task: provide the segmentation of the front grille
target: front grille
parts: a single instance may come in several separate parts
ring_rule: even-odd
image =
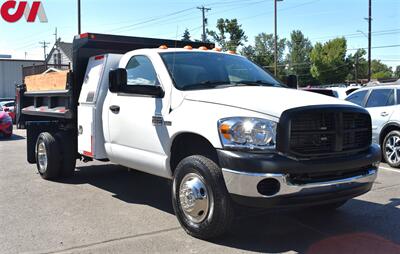
[[[368,148],[371,143],[371,120],[369,114],[365,111],[361,109],[355,109],[351,107],[339,108],[326,108],[320,109],[312,109],[308,108],[304,110],[298,109],[292,112],[286,112],[281,119],[280,126],[278,132],[283,132],[278,134],[278,143],[277,147],[282,151],[297,156],[323,156],[358,151]],[[285,132],[288,138],[284,138]]]

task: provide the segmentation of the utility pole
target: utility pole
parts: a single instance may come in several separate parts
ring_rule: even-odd
[[[55,31],[56,32],[52,35],[55,35],[55,45],[57,46],[58,39],[57,28],[56,26]]]
[[[356,52],[355,57],[355,83],[358,84],[358,55]]]
[[[46,49],[50,43],[45,41],[40,42],[38,43],[42,45],[40,46],[43,47],[44,51],[44,60],[46,60]]]
[[[78,34],[81,34],[81,2],[82,1],[78,0],[77,4],[78,2]]]
[[[368,25],[368,81],[372,80],[371,79],[371,39],[372,21],[372,0],[369,0],[369,8]]]
[[[274,75],[277,76],[278,60],[277,37],[277,2],[280,1],[284,1],[282,0],[274,0]]]
[[[202,11],[202,23],[203,31],[202,38],[202,42],[206,42],[207,37],[206,36],[206,30],[207,20],[205,16],[205,12],[211,10],[211,8],[205,8],[203,5],[202,7],[198,7],[196,8]]]

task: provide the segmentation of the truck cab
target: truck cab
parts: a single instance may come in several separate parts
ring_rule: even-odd
[[[108,161],[148,173],[170,179],[172,183],[172,202],[176,216],[186,233],[207,240],[228,231],[234,217],[235,206],[274,208],[311,207],[322,209],[333,209],[343,205],[346,201],[369,191],[375,181],[381,156],[380,147],[371,143],[371,117],[365,109],[347,102],[321,95],[288,88],[269,73],[247,59],[232,52],[223,52],[212,45],[183,45],[179,42],[130,38],[90,34],[85,38],[77,38],[74,57],[81,60],[75,63],[66,91],[30,92],[19,90],[20,119],[27,128],[27,143],[28,162],[37,164],[40,175],[47,180],[73,175],[76,159]],[[107,43],[107,49],[97,49]]]

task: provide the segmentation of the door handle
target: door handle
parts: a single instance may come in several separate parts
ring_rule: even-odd
[[[387,112],[383,112],[382,111],[381,116],[384,117],[388,116],[388,113]]]
[[[118,114],[120,110],[120,107],[116,105],[112,105],[111,107],[110,105],[110,109],[113,113]]]

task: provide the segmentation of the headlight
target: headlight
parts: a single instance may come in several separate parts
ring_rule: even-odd
[[[220,136],[223,146],[229,148],[249,149],[254,150],[260,150],[275,149],[276,145],[276,131],[277,123],[269,120],[257,118],[237,117],[232,118],[228,118],[220,120],[218,126]]]

